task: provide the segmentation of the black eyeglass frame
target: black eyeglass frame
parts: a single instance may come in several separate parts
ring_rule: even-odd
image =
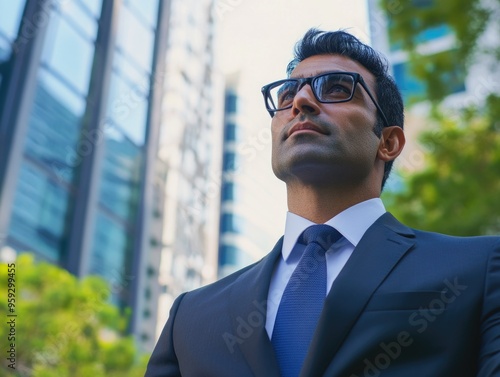
[[[278,109],[274,109],[269,106],[270,96],[270,92],[271,88],[278,86],[286,82],[299,82],[297,93],[301,90],[304,85],[308,84],[311,88],[316,100],[321,103],[340,103],[352,100],[358,83],[360,83],[378,110],[384,122],[386,127],[388,127],[389,123],[383,111],[373,96],[363,78],[359,73],[353,72],[342,72],[337,71],[333,72],[327,72],[315,76],[303,78],[293,78],[283,79],[263,86],[261,90],[262,94],[263,94],[266,108],[272,118],[276,112],[288,109],[293,106],[293,102],[288,106]],[[354,82],[352,91],[350,97],[344,100],[326,101],[319,99],[315,89],[314,83],[317,79],[332,74],[347,75],[354,78]]]

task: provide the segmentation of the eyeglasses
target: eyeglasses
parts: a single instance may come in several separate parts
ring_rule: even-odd
[[[360,83],[378,110],[386,126],[389,126],[386,116],[374,98],[360,74],[351,72],[330,72],[307,78],[286,79],[274,82],[264,86],[261,90],[264,97],[266,107],[272,118],[278,110],[279,111],[291,108],[294,98],[299,91],[305,84],[309,84],[317,101],[321,103],[338,103],[350,101],[354,95],[357,83]]]

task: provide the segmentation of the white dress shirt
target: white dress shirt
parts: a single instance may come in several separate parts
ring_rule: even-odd
[[[342,238],[338,241],[326,252],[327,272],[327,295],[330,290],[334,281],[344,266],[367,229],[381,216],[386,212],[384,205],[378,197],[357,204],[343,211],[325,223],[333,227],[342,234]],[[289,279],[297,265],[305,247],[297,242],[298,238],[305,229],[315,223],[295,214],[288,212],[286,219],[285,230],[281,256],[273,272],[271,279],[268,296],[267,307],[266,330],[270,339],[271,339],[275,321],[280,301]]]

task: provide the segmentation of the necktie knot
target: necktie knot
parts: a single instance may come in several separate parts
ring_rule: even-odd
[[[313,225],[309,227],[302,233],[301,240],[304,244],[308,245],[313,242],[318,244],[324,251],[328,250],[332,244],[339,240],[342,236],[336,229],[328,225],[322,224],[317,225]]]

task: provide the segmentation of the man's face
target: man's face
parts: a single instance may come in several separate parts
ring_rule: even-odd
[[[339,103],[321,103],[317,101],[309,85],[304,85],[294,98],[292,108],[276,112],[272,120],[272,167],[276,176],[288,184],[298,181],[308,184],[325,185],[334,182],[343,186],[349,186],[358,184],[372,174],[376,162],[379,139],[373,132],[376,121],[376,107],[359,83],[351,101]],[[357,72],[362,76],[371,92],[375,94],[375,80],[372,74],[360,64],[348,58],[338,55],[315,55],[300,62],[291,74],[292,78],[312,77],[322,73],[336,71]]]

